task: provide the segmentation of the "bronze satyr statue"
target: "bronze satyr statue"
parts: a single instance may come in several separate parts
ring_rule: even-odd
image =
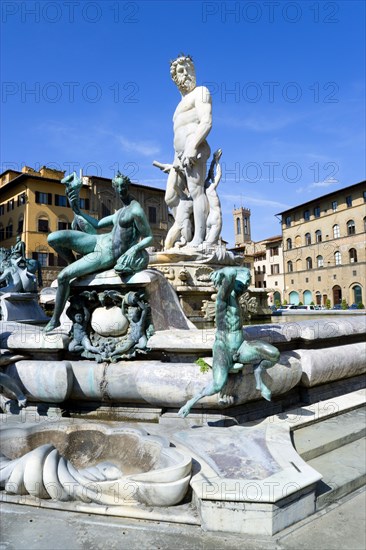
[[[262,341],[244,342],[243,325],[239,298],[249,286],[251,278],[249,269],[240,267],[225,267],[213,273],[211,279],[218,290],[215,308],[216,332],[215,341],[213,347],[212,382],[186,403],[178,412],[179,416],[186,417],[195,403],[205,396],[213,395],[222,391],[227,383],[229,373],[239,372],[245,364],[253,364],[257,387],[265,399],[270,400],[272,394],[260,377],[263,370],[274,365],[279,358],[280,352],[272,345]]]
[[[146,248],[151,245],[153,239],[151,230],[141,205],[129,193],[130,178],[118,173],[112,181],[112,185],[117,191],[122,202],[122,207],[117,212],[98,221],[80,210],[79,203],[79,194],[82,183],[75,172],[61,180],[66,186],[66,194],[75,215],[74,224],[83,230],[60,230],[49,235],[48,241],[55,251],[70,264],[62,270],[58,277],[58,286],[53,317],[45,328],[45,332],[50,332],[60,325],[60,317],[70,293],[70,281],[74,278],[114,268],[117,273],[128,276],[147,268],[149,257]],[[112,226],[110,233],[97,234],[97,229]],[[73,252],[82,255],[80,259],[76,260]]]

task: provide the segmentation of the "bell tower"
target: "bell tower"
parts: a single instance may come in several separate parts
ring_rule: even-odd
[[[234,224],[235,246],[236,247],[242,246],[246,243],[251,241],[251,232],[250,219],[251,211],[247,208],[241,207],[239,208],[234,208],[233,212]]]

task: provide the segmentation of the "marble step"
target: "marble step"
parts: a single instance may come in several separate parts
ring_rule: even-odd
[[[306,462],[317,471],[323,475],[323,479],[318,483],[316,495],[316,506],[317,510],[322,509],[341,497],[350,493],[363,486],[366,481],[366,438],[361,438],[344,445],[310,460]]]
[[[298,429],[293,432],[293,440],[296,450],[305,461],[309,461],[315,458],[366,436],[366,407],[362,407],[345,413],[327,418],[319,422]]]

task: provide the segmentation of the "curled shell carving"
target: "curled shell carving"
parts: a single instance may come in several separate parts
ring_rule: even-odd
[[[142,430],[124,427],[110,428],[97,424],[90,427],[83,424],[61,426],[51,423],[44,427],[15,428],[2,429],[0,463],[0,488],[8,494],[19,495],[28,495],[40,499],[48,499],[59,501],[79,501],[110,506],[127,505],[171,506],[181,501],[188,488],[191,471],[191,458],[174,448],[170,447],[168,441],[157,436],[150,436]]]
[[[59,500],[81,500],[85,502],[99,501],[98,483],[116,480],[123,475],[120,469],[112,463],[106,461],[90,467],[78,470],[72,465],[71,461],[65,459],[52,444],[45,444],[29,452],[17,459],[11,460],[1,454],[0,461],[0,486],[9,494],[31,495],[37,498]]]

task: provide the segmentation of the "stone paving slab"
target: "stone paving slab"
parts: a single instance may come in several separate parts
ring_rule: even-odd
[[[320,512],[274,537],[249,537],[235,536],[223,533],[212,534],[202,531],[198,526],[185,526],[109,517],[97,517],[84,514],[37,509],[31,507],[3,504],[1,510],[1,523],[0,550],[142,550],[171,550],[175,548],[182,550],[336,550],[344,548],[351,550],[364,550],[366,546],[365,526],[366,506],[366,492],[358,490],[355,494],[341,500],[326,510]]]

